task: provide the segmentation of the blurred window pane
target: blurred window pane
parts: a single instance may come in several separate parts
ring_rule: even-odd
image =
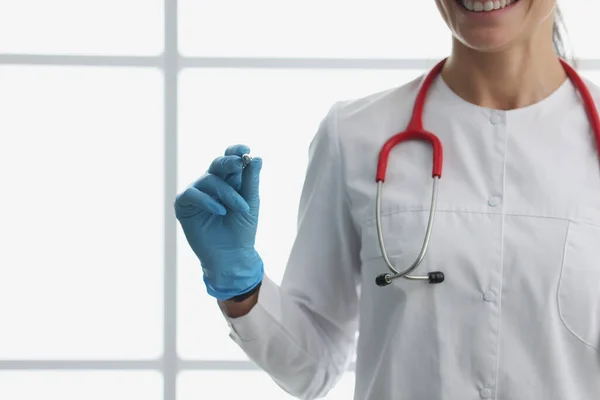
[[[5,66],[0,68],[0,110],[0,178],[3,194],[0,198],[0,235],[3,245],[0,254],[0,359],[156,358],[162,353],[164,203],[163,126],[162,77],[158,70],[133,68]]]
[[[600,13],[600,2],[587,0],[557,0],[563,14],[567,35],[565,38],[567,47],[572,51],[575,58],[600,58],[600,46],[598,46],[598,38],[600,38],[600,26],[597,22],[597,17]]]
[[[242,0],[179,0],[180,51],[187,56],[246,57],[390,58],[437,58],[448,54],[451,46],[451,33],[443,21],[433,0],[407,2],[396,0],[351,1],[337,0],[320,1],[316,0],[293,1],[265,0],[246,1]]]
[[[8,53],[110,55],[158,55],[163,50],[164,34],[164,4],[162,0],[16,0],[0,0],[0,53]]]

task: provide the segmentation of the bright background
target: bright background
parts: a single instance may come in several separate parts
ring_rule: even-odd
[[[211,160],[231,144],[244,143],[265,160],[261,181],[261,226],[256,242],[270,276],[279,283],[294,236],[297,207],[307,161],[308,145],[332,103],[401,85],[422,73],[450,51],[450,36],[432,0],[315,1],[248,0],[0,0],[0,255],[0,399],[21,400],[58,399],[171,400],[260,398],[290,399],[229,340],[227,326],[213,300],[206,295],[199,265],[174,219],[172,204],[176,194],[205,171]],[[568,0],[562,4],[574,53],[580,60],[581,72],[600,85],[599,2]],[[351,400],[354,377],[352,367],[327,400]]]

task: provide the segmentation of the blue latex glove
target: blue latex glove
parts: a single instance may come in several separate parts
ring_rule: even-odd
[[[250,152],[249,147],[242,145],[237,145],[226,148],[225,156],[216,158],[212,163],[207,172],[176,197],[174,206],[175,214],[183,229],[188,243],[200,261],[208,294],[220,300],[225,300],[249,291],[255,287],[262,281],[264,270],[263,262],[255,248],[255,237],[257,229],[259,209],[259,176],[262,165],[261,158],[254,158],[244,169],[241,156]]]

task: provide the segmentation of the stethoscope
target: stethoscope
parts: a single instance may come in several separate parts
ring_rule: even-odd
[[[380,249],[384,260],[391,273],[385,273],[378,276],[375,281],[378,286],[386,286],[396,279],[401,278],[412,280],[426,280],[432,284],[442,283],[445,278],[444,273],[440,271],[430,272],[426,275],[420,276],[408,275],[420,265],[426,254],[430,239],[436,210],[438,182],[442,175],[443,153],[443,147],[438,137],[432,133],[424,130],[422,119],[425,99],[434,79],[440,74],[447,59],[444,59],[435,66],[424,79],[416,98],[411,119],[406,130],[395,135],[388,139],[380,151],[376,176],[377,187],[376,208],[376,217],[377,233]],[[391,264],[385,247],[381,223],[381,207],[382,189],[385,178],[388,159],[390,151],[397,145],[408,140],[421,140],[429,142],[433,149],[433,186],[429,216],[424,241],[418,256],[411,266],[400,272]],[[588,89],[579,75],[566,61],[559,59],[566,73],[578,91],[582,99],[595,136],[597,149],[600,157],[600,118],[593,99]]]

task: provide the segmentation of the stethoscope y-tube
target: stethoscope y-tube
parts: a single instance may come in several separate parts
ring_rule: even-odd
[[[430,272],[426,275],[408,275],[420,265],[424,258],[428,247],[434,222],[437,200],[438,182],[442,175],[443,149],[440,140],[432,133],[428,132],[423,129],[422,117],[426,96],[433,80],[441,71],[446,60],[444,60],[435,66],[425,79],[420,89],[416,99],[410,123],[405,131],[397,134],[388,139],[380,151],[379,156],[376,179],[377,184],[376,215],[377,234],[380,248],[384,261],[391,273],[380,274],[375,281],[378,286],[387,286],[394,280],[399,278],[428,281],[431,285],[443,282],[445,278],[444,273],[439,271]],[[418,256],[411,266],[403,271],[397,270],[390,261],[385,246],[381,217],[381,208],[382,190],[385,179],[389,154],[396,145],[409,140],[422,140],[430,143],[433,151],[433,168],[432,172],[433,184],[430,211],[424,241]]]
[[[441,176],[443,151],[439,139],[434,135],[428,132],[422,131],[409,130],[393,137],[385,144],[380,154],[380,159],[377,176],[376,219],[377,234],[380,248],[384,261],[391,273],[385,273],[378,276],[375,281],[378,286],[386,286],[399,277],[411,280],[425,280],[432,284],[443,282],[445,278],[444,273],[439,271],[430,272],[426,275],[414,276],[409,274],[419,266],[425,257],[429,243],[434,222],[437,202],[438,183]],[[428,141],[432,144],[433,152],[433,183],[430,210],[424,241],[418,256],[411,266],[403,271],[397,270],[390,261],[385,246],[381,217],[381,203],[383,186],[389,153],[393,147],[401,142],[418,139]]]

